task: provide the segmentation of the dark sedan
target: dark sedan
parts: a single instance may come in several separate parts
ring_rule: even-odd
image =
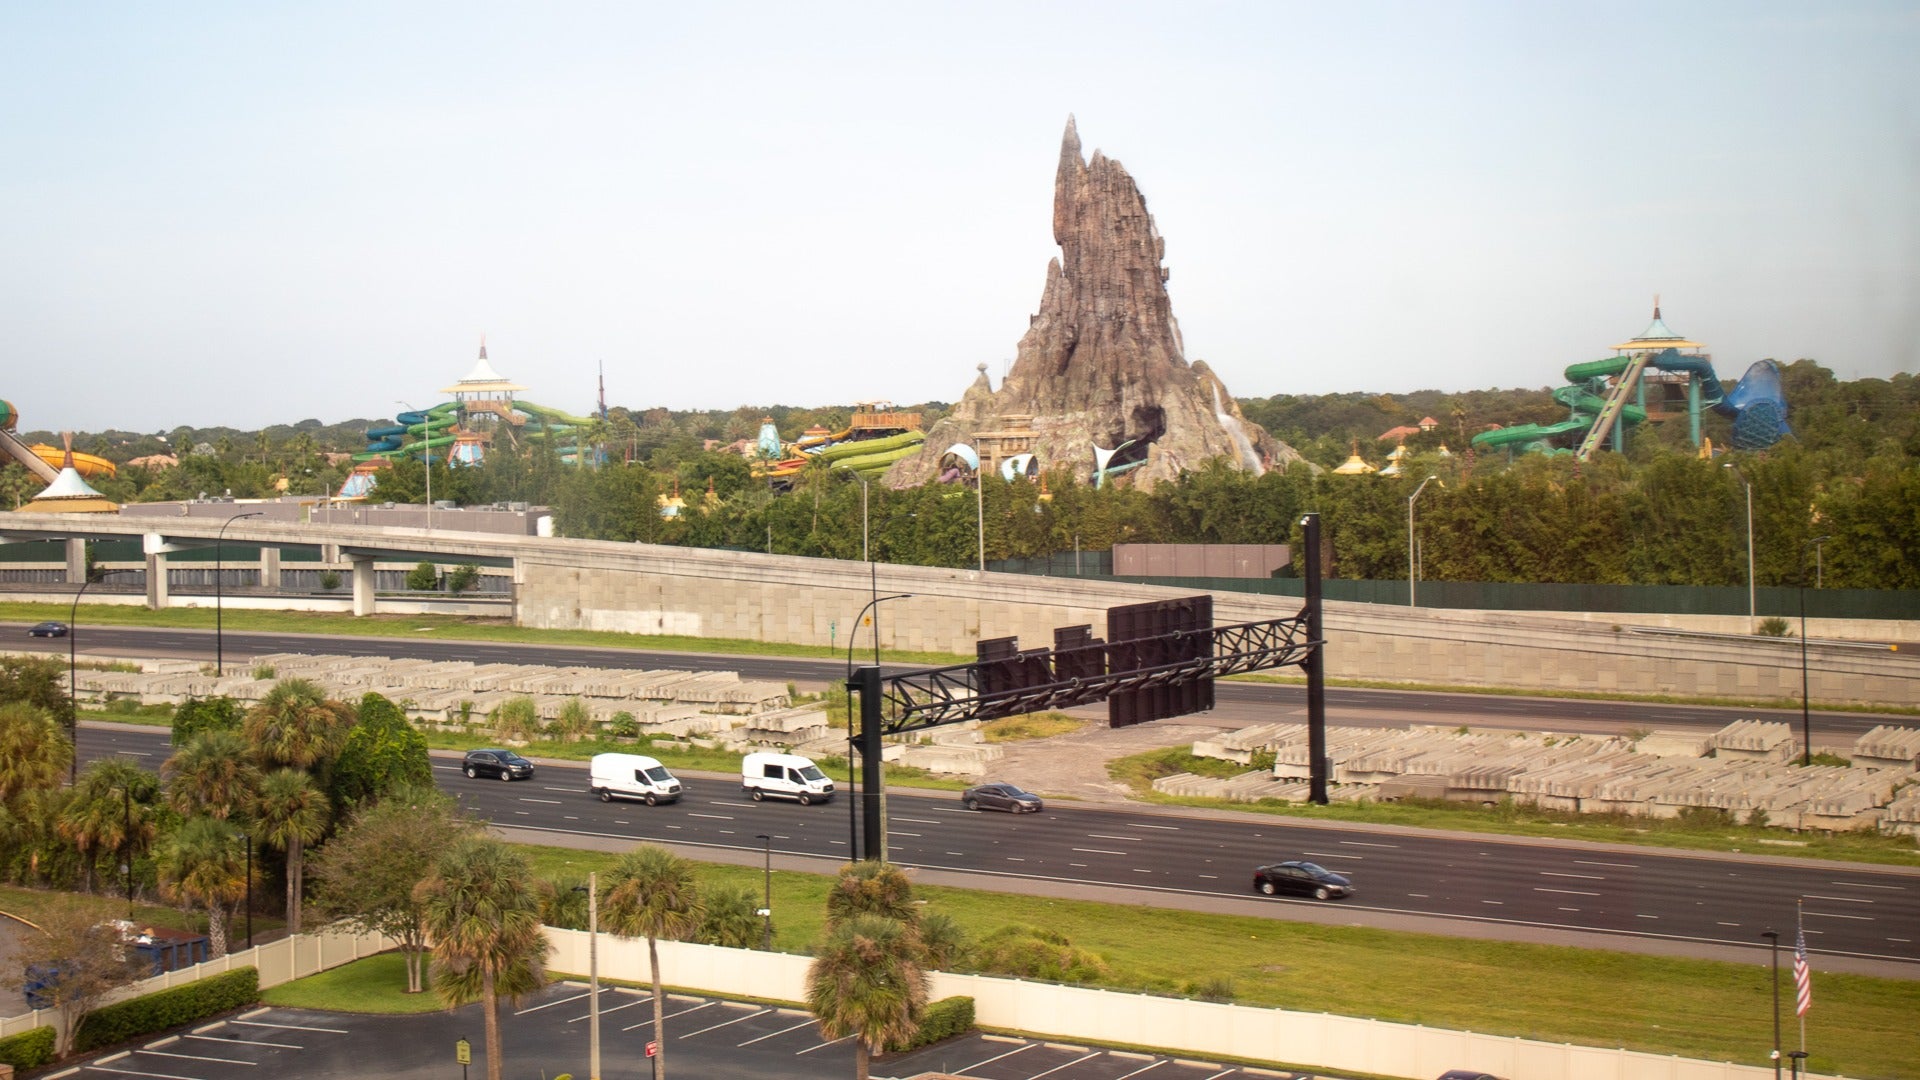
[[[1257,867],[1253,879],[1253,888],[1264,895],[1299,895],[1321,900],[1352,895],[1354,889],[1350,879],[1311,862],[1299,861],[1288,861]]]
[[[1040,797],[1010,784],[1000,783],[990,783],[969,788],[963,794],[963,805],[969,810],[1002,810],[1015,813],[1036,812],[1044,807]]]
[[[30,628],[29,633],[31,637],[46,637],[50,638],[67,636],[69,632],[67,624],[57,621],[43,621]]]
[[[468,778],[488,777],[511,781],[517,779],[530,779],[534,773],[534,764],[511,750],[499,749],[480,749],[469,751],[465,756],[462,769]]]

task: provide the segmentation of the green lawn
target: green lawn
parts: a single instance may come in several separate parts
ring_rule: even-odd
[[[1763,1065],[1771,1039],[1771,992],[1767,967],[1290,922],[923,886],[915,894],[966,927],[976,940],[1009,924],[1041,926],[1100,956],[1109,973],[1096,984],[1118,989],[1174,994],[1226,988],[1238,1002],[1520,1037]],[[1816,1006],[1807,1019],[1813,1071],[1860,1077],[1916,1077],[1915,1017],[1920,1015],[1920,982],[1816,973]],[[773,875],[776,950],[804,953],[821,933],[828,877],[778,870]],[[542,876],[571,879],[611,866],[614,855],[555,848],[523,847]],[[762,889],[761,868],[701,865],[702,881]]]
[[[263,991],[260,999],[268,1005],[358,1013],[391,1014],[416,1014],[441,1010],[446,1007],[429,988],[418,994],[406,993],[407,978],[402,954],[396,951],[376,955]]]

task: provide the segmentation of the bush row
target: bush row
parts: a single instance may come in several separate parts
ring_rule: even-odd
[[[888,1052],[902,1052],[915,1049],[965,1033],[974,1026],[975,1016],[974,998],[968,996],[956,996],[932,1002],[927,1006],[918,1029],[910,1039],[902,1044],[887,1046]]]
[[[49,1027],[39,1027],[16,1035],[0,1039],[0,1063],[10,1064],[21,1071],[50,1063],[54,1059],[56,1044],[55,1028]]]
[[[81,1024],[75,1042],[76,1051],[83,1052],[193,1022],[256,1002],[259,998],[258,970],[249,966],[182,986],[148,995],[97,1010],[86,1017]]]

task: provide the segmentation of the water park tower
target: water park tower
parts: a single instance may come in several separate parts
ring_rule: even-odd
[[[519,422],[514,416],[515,394],[529,388],[511,382],[500,375],[490,366],[483,336],[475,366],[469,374],[452,386],[444,388],[440,392],[451,395],[459,407],[469,418],[476,413],[489,413],[510,424]]]
[[[1648,418],[1657,422],[1673,418],[1674,398],[1683,396],[1689,421],[1689,435],[1692,445],[1699,446],[1701,442],[1700,418],[1702,381],[1697,372],[1656,368],[1653,372],[1645,374],[1637,389],[1638,404],[1646,411]],[[1668,328],[1662,318],[1658,296],[1655,296],[1652,321],[1640,335],[1614,346],[1617,353],[1630,358],[1644,357],[1649,360],[1668,350],[1685,351],[1706,365],[1707,376],[1712,377],[1709,355],[1701,351],[1705,345],[1687,339]],[[1648,388],[1651,384],[1655,389],[1656,400],[1650,404]],[[1615,450],[1620,449],[1617,432]]]

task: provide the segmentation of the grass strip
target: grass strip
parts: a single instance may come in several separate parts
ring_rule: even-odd
[[[446,1007],[430,988],[419,993],[406,993],[407,978],[403,954],[396,951],[382,953],[264,990],[260,1000],[270,1005],[351,1013],[406,1015],[441,1011]]]

